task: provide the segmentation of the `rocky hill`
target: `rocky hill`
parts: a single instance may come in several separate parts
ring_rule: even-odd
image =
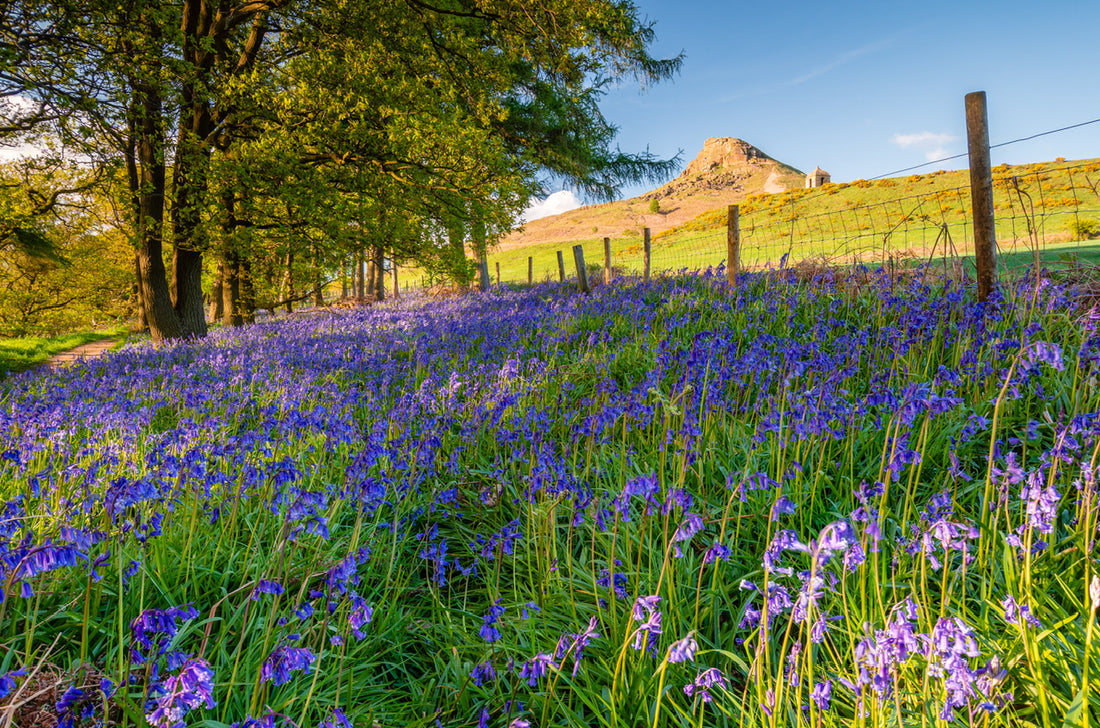
[[[779,192],[803,187],[805,173],[774,159],[744,140],[728,137],[707,139],[702,149],[678,177],[657,189],[630,199],[594,205],[533,221],[502,239],[501,248],[508,249],[538,243],[621,236],[647,227],[657,233],[688,221],[705,212],[737,202],[752,194]],[[656,213],[650,211],[652,200],[658,200],[660,211]]]

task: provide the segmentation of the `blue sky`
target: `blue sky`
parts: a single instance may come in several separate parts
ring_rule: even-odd
[[[683,166],[695,156],[707,137],[740,137],[775,158],[807,172],[820,165],[838,182],[882,175],[932,159],[966,152],[964,95],[983,89],[987,94],[992,145],[1100,117],[1100,2],[1093,0],[906,2],[891,0],[860,2],[635,0],[643,16],[656,22],[655,55],[686,55],[680,75],[640,93],[637,83],[625,83],[607,95],[601,108],[620,130],[619,145],[626,151],[648,150],[665,158],[681,152]],[[1100,157],[1099,123],[992,151],[994,164]],[[965,168],[966,158],[920,170]],[[653,186],[625,187],[623,197],[637,195]]]

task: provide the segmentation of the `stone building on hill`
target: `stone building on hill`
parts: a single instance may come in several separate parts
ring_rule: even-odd
[[[831,182],[831,175],[819,167],[816,167],[813,172],[806,176],[805,188],[811,188],[818,187]]]

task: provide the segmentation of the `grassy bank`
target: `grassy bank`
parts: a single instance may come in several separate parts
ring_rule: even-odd
[[[80,332],[52,338],[32,337],[0,339],[0,377],[6,373],[22,371],[41,364],[54,355],[90,342],[123,338],[127,333],[126,327],[118,327],[102,331]]]

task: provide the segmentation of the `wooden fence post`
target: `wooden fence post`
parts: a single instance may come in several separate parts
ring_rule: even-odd
[[[533,285],[533,256],[529,256],[528,259],[528,268],[527,266],[528,274],[527,278],[528,280],[528,286]]]
[[[604,283],[609,284],[612,280],[612,268],[611,245],[609,236],[603,239],[605,263],[604,270]]]
[[[558,249],[557,254],[557,259],[559,271],[559,280],[564,283],[565,277],[565,267],[563,255],[562,251]]]
[[[736,277],[740,270],[740,240],[739,217],[739,205],[728,205],[727,218],[727,269],[728,283],[732,288],[736,283]]]
[[[575,264],[577,272],[578,284],[579,291],[583,293],[589,293],[589,288],[585,265],[583,246],[579,244],[573,246],[573,252]]]
[[[993,290],[996,278],[996,240],[986,98],[984,90],[965,95],[965,103],[974,232],[975,260],[977,271],[978,301],[985,301]]]
[[[496,268],[496,277],[498,287],[501,283],[501,279],[500,264],[498,260],[495,264]]]
[[[400,298],[400,291],[398,277],[398,268],[396,262],[391,258],[391,264],[393,283],[393,298]]]
[[[646,227],[643,231],[643,278],[645,282],[649,283],[651,275],[651,233],[650,228]]]

